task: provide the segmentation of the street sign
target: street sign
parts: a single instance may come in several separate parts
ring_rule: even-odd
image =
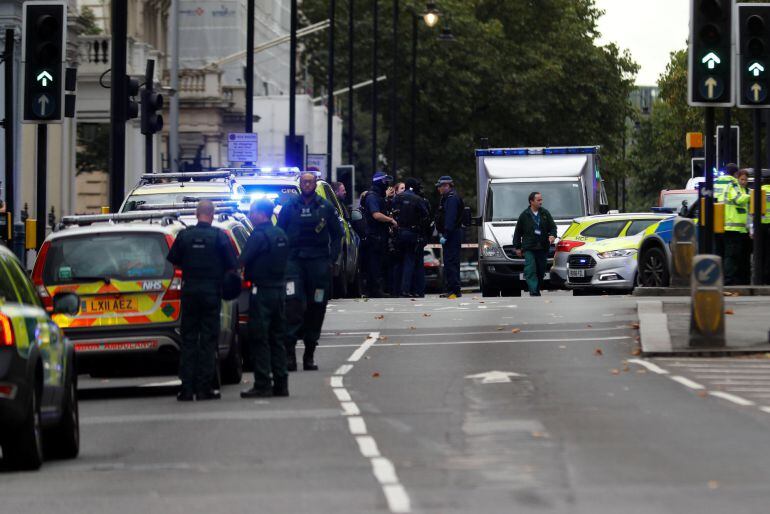
[[[694,276],[699,284],[703,286],[712,286],[716,285],[720,278],[721,274],[721,267],[720,263],[713,259],[706,259],[702,259],[694,266],[693,271]]]
[[[64,103],[64,51],[66,47],[66,33],[67,7],[65,1],[26,1],[23,5],[22,59],[23,63],[22,110],[22,123],[61,123]]]
[[[733,73],[734,61],[732,53],[732,14],[731,3],[723,0],[690,0],[690,29],[688,63],[688,103],[692,106],[732,106],[735,102],[734,98]]]
[[[737,5],[737,42],[736,46],[738,54],[738,107],[747,108],[770,108],[770,73],[766,69],[770,64],[770,4],[744,3]]]
[[[230,133],[228,136],[228,160],[231,162],[247,162],[256,163],[258,159],[258,135],[255,133]]]
[[[307,161],[305,169],[308,171],[321,172],[319,173],[325,174],[326,170],[326,154],[319,154],[307,153]]]

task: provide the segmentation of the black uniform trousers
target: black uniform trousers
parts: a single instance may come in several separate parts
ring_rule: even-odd
[[[724,235],[724,244],[725,250],[724,269],[725,285],[747,285],[751,283],[751,261],[752,245],[751,240],[748,234],[734,231],[726,231]]]
[[[762,257],[763,277],[763,281],[764,285],[770,285],[770,224],[765,223],[761,225],[763,241],[763,253]]]
[[[453,294],[460,295],[461,291],[460,270],[460,257],[463,231],[460,228],[451,230],[444,234],[446,241],[443,247],[443,255],[446,290],[447,294]]]
[[[179,375],[182,382],[181,391],[186,394],[209,392],[216,383],[216,356],[220,327],[221,293],[216,287],[188,287],[186,283],[181,296],[181,339]]]
[[[286,328],[285,305],[285,287],[257,287],[256,294],[249,294],[249,341],[254,368],[254,389],[268,389],[271,385],[271,372],[273,379],[282,378],[288,376],[285,345]]]
[[[331,262],[329,257],[317,258],[298,258],[294,257],[289,259],[286,271],[286,301],[287,333],[285,341],[286,352],[293,355],[298,339],[302,339],[306,348],[312,351],[317,346],[325,316],[329,293],[331,276],[330,270]]]

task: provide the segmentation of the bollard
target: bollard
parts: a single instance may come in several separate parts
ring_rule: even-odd
[[[724,308],[722,259],[717,255],[699,255],[694,258],[692,267],[691,288],[691,320],[689,338],[689,347],[725,347],[725,317]]]
[[[110,207],[108,206],[101,206],[101,214],[110,214]]]
[[[26,233],[25,242],[25,250],[33,250],[37,249],[37,220],[33,218],[29,218],[25,220],[25,229]]]
[[[693,260],[696,254],[697,244],[697,238],[695,224],[692,219],[677,217],[674,222],[672,238],[670,245],[672,256],[673,267],[671,281],[671,285],[675,287],[690,287],[692,271]]]
[[[26,237],[25,228],[25,224],[19,223],[15,223],[14,226],[13,247],[12,250],[20,262],[24,262],[25,248]]]

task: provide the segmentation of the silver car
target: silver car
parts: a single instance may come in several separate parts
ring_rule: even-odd
[[[641,241],[641,235],[636,236],[616,238],[587,244],[569,253],[567,260],[567,287],[577,293],[589,290],[602,291],[600,290],[629,291],[634,290],[638,268],[638,252]]]

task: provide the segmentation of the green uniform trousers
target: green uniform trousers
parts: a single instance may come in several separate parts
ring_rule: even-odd
[[[285,305],[285,287],[257,287],[255,295],[252,289],[249,299],[249,342],[250,352],[253,358],[254,374],[254,388],[259,389],[268,389],[271,385],[271,372],[273,379],[282,378],[288,375],[284,343],[286,328]]]
[[[525,279],[527,283],[530,295],[535,296],[539,296],[546,270],[547,260],[547,250],[524,250],[525,263],[524,272]]]

